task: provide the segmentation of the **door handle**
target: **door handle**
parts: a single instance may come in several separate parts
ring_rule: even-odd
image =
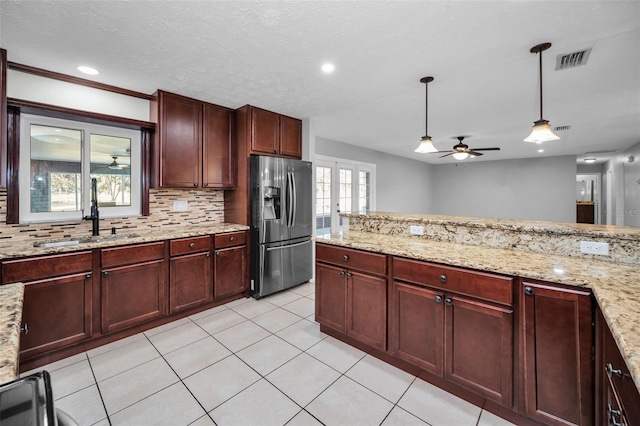
[[[437,303],[441,303],[442,299],[442,296],[438,295],[436,295],[435,298],[435,302]]]
[[[445,297],[445,304],[448,306],[452,306],[452,299],[447,297],[446,299]]]
[[[297,211],[297,200],[296,183],[295,174],[292,172],[290,172],[292,185],[292,190],[293,208],[291,218],[291,224],[292,228],[295,224],[295,220]]]
[[[525,294],[528,295],[533,295],[534,292],[532,287],[527,287],[529,286],[525,287]]]

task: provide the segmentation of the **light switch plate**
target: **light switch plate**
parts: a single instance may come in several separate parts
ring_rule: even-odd
[[[173,204],[173,210],[176,211],[187,211],[188,209],[188,201],[174,201]]]
[[[580,249],[581,253],[601,255],[609,255],[609,243],[600,242],[580,241]]]
[[[410,234],[413,235],[424,235],[424,226],[419,226],[411,225],[410,228]]]

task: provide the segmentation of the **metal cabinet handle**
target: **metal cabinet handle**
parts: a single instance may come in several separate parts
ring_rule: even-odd
[[[229,237],[231,238],[229,239],[231,242],[235,240],[235,237],[231,236],[233,237]]]
[[[193,242],[189,244],[189,248],[194,248],[195,246],[195,242],[194,244]]]
[[[612,426],[625,426],[624,422],[619,422],[613,417],[616,416],[621,416],[621,410],[617,409],[617,410],[612,408],[611,404],[607,404],[607,412],[609,420],[609,425]]]
[[[352,276],[352,274],[351,273],[347,273],[347,278],[351,278]]]
[[[623,375],[622,371],[619,369],[614,369],[611,363],[607,363],[606,367],[606,371],[609,376],[615,375],[619,377],[622,377]]]
[[[345,261],[345,262],[349,260],[349,256],[348,255],[344,255],[343,257],[343,261]]]
[[[533,289],[534,288],[526,286],[528,287],[525,287],[525,294],[528,295],[533,295]]]
[[[93,276],[92,275],[91,273],[87,273],[85,276],[85,279],[89,279]]]
[[[203,185],[204,187],[208,187],[210,185],[208,183],[204,183]]]
[[[26,336],[28,334],[29,330],[28,323],[25,323],[21,326],[20,331]]]
[[[446,299],[445,297],[445,304],[448,306],[452,306],[452,299],[447,297]]]
[[[218,256],[220,255],[220,251],[216,251],[215,253],[217,257]]]
[[[205,256],[208,258],[210,258],[211,254],[210,252],[207,252]]]
[[[103,275],[105,276],[109,276],[109,271],[103,271]]]
[[[341,271],[340,274],[341,277],[344,277],[345,276],[345,272],[343,271]]]
[[[194,187],[198,187],[198,183],[194,183],[193,185]]]
[[[607,407],[607,413],[611,415],[615,415],[618,416],[622,413],[621,412],[618,408],[618,410],[612,408],[611,404],[608,404]]]
[[[442,296],[438,295],[436,295],[435,298],[435,302],[437,303],[441,303],[442,299]]]
[[[446,275],[443,274],[439,276],[439,279],[441,283],[446,283],[447,279]]]

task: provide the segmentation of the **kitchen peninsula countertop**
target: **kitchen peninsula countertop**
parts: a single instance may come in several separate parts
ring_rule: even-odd
[[[3,327],[0,327],[0,384],[14,380],[18,375],[18,365],[19,341],[24,293],[24,286],[21,282],[0,286],[0,323]]]
[[[91,236],[87,234],[77,235],[62,235],[55,239],[33,239],[14,242],[6,241],[0,243],[0,260],[5,260],[15,258],[63,253],[100,248],[112,247],[133,244],[199,236],[229,232],[248,230],[249,226],[230,223],[222,223],[224,224],[164,226],[153,228],[142,229],[136,228],[119,230],[117,235],[133,234],[134,236],[124,239],[109,239],[108,230],[101,235],[104,239],[93,242],[84,242],[79,244],[53,247],[34,247],[35,242],[46,242],[61,239],[74,240]]]
[[[333,234],[314,238],[318,242],[461,267],[518,277],[541,280],[591,289],[602,311],[638,389],[640,389],[640,329],[637,324],[640,317],[640,275],[638,265],[609,262],[565,256],[552,255],[516,250],[493,248],[482,245],[471,245],[445,241],[440,241],[405,235],[378,234],[374,232],[347,231],[341,234]]]

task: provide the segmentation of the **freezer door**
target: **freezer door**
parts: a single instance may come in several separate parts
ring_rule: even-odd
[[[312,260],[311,255],[312,243],[311,239],[307,238],[288,243],[268,244],[260,245],[259,273],[257,295],[262,297],[308,281],[312,276]]]
[[[286,164],[288,184],[288,189],[291,195],[288,199],[292,200],[289,206],[290,219],[289,221],[290,235],[290,239],[300,238],[310,236],[312,232],[312,165],[310,162],[298,160],[285,160]]]
[[[274,157],[251,155],[251,225],[258,230],[257,243],[267,243],[288,240],[290,235],[287,200],[288,196],[287,189],[288,182],[283,159]]]

